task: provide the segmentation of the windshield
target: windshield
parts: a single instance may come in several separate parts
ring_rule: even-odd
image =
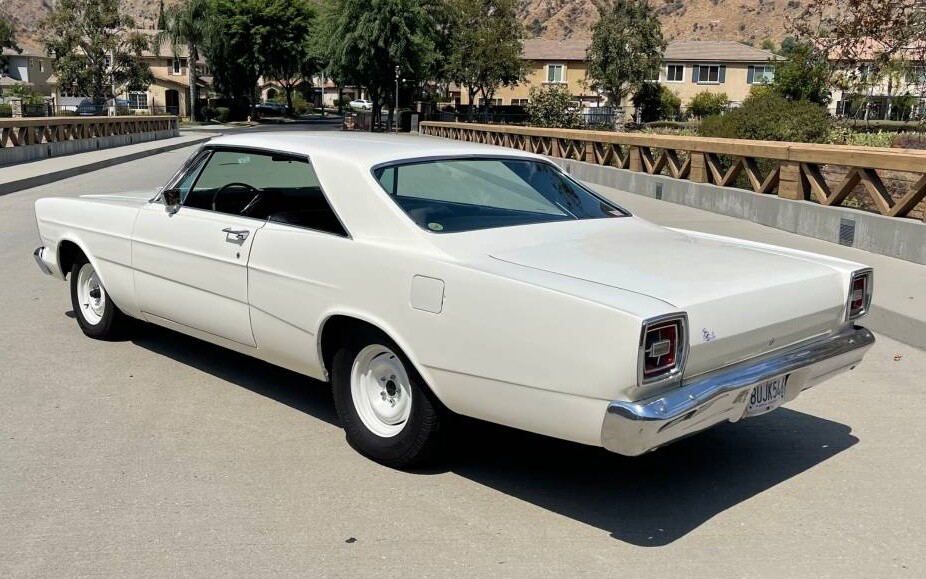
[[[567,177],[550,163],[524,159],[486,158],[433,160],[377,167],[373,173],[383,188],[416,224],[432,232],[445,233],[556,221],[618,217],[628,214]]]

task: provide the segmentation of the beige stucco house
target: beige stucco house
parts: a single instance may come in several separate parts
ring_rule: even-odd
[[[882,63],[875,65],[887,48],[875,40],[868,38],[860,41],[853,52],[851,61],[841,56],[838,50],[832,50],[828,56],[837,72],[829,106],[830,114],[852,118],[871,120],[900,120],[923,119],[926,114],[926,40],[900,49],[886,66]]]
[[[781,59],[769,51],[730,41],[677,41],[669,44],[664,54],[663,65],[653,80],[658,80],[679,96],[684,107],[696,93],[706,91],[726,94],[733,105],[743,102],[753,86],[774,79],[774,61]],[[493,105],[514,105],[527,103],[531,87],[558,84],[566,85],[577,102],[587,105],[605,104],[606,98],[595,91],[586,75],[586,55],[589,39],[550,40],[542,39],[528,39],[523,42],[522,57],[525,63],[525,79],[516,85],[499,89],[495,95]],[[466,90],[461,90],[458,104],[469,104]]]

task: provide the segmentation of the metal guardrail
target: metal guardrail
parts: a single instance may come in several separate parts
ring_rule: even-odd
[[[174,116],[112,116],[110,117],[58,117],[12,118],[0,119],[0,148],[13,147],[132,134],[147,133],[159,131],[176,131],[178,127],[178,119]]]
[[[515,148],[541,154],[697,182],[748,189],[761,194],[776,194],[783,199],[812,200],[827,206],[843,206],[850,196],[867,198],[861,207],[892,217],[908,217],[926,197],[926,151],[919,150],[778,142],[580,130],[435,122],[421,122],[420,134]],[[894,173],[912,174],[914,179],[896,179]],[[890,188],[884,184],[886,179],[892,184]],[[926,221],[926,207],[922,215]]]

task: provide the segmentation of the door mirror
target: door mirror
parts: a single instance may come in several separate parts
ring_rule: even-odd
[[[165,204],[165,210],[170,214],[174,214],[180,209],[181,203],[181,193],[180,189],[173,188],[175,189],[167,189],[162,192],[162,197]]]

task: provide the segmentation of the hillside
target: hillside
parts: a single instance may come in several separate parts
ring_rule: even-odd
[[[801,8],[797,0],[650,0],[652,7],[660,16],[667,39],[716,40],[739,40],[758,44],[767,38],[779,41],[784,37],[787,17],[796,13]],[[597,11],[593,0],[519,0],[519,17],[527,29],[529,35],[550,38],[587,37],[592,25],[597,19]],[[32,47],[37,46],[37,24],[50,10],[54,0],[0,0],[0,10],[12,18],[25,45]],[[141,27],[152,27],[156,21],[160,0],[123,0],[123,4]],[[168,5],[178,0],[165,0]]]

